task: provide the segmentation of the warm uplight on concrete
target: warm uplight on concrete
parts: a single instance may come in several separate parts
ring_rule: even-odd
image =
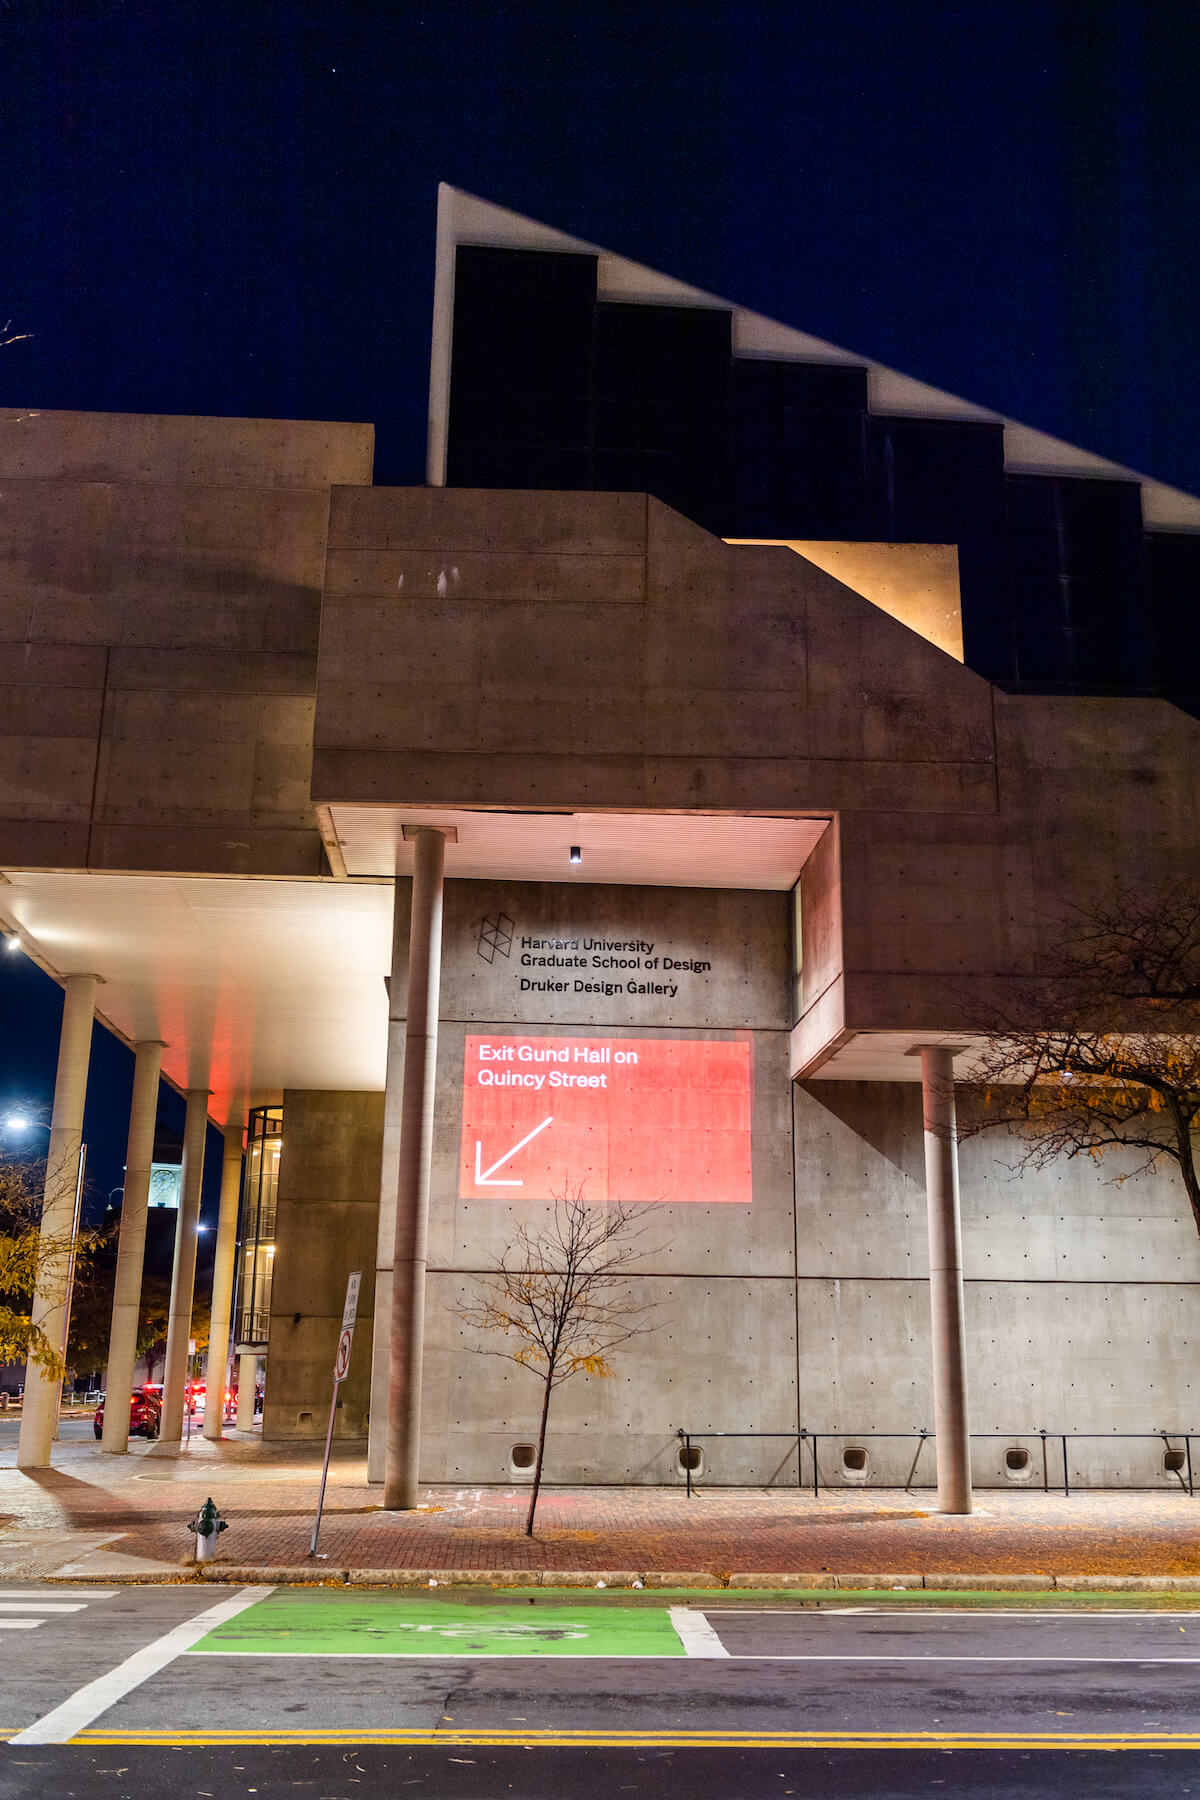
[[[960,662],[964,661],[957,547],[953,545],[903,544],[796,540],[729,539],[728,543],[771,544],[789,548]]]

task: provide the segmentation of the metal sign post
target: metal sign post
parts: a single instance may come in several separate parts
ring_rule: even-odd
[[[334,1362],[333,1386],[316,1516],[308,1556],[314,1557],[317,1551],[340,1385],[348,1373],[361,1277],[361,1270],[349,1274],[340,1335]]]

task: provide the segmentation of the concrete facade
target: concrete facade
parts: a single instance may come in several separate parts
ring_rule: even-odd
[[[288,1084],[262,997],[246,1000],[222,943],[235,924],[206,898],[204,950],[181,971],[162,942],[153,1013],[137,1012],[112,942],[63,873],[128,879],[128,915],[154,940],[150,876],[217,879],[268,908],[285,943],[276,994],[294,1028],[341,1042],[329,983],[305,1014],[306,968],[316,947],[341,969],[400,874],[390,1004],[383,936],[359,1036],[404,1043],[404,825],[459,821],[448,855],[426,1330],[423,1477],[508,1481],[511,1445],[530,1441],[538,1396],[528,1374],[477,1350],[459,1317],[473,1278],[546,1199],[460,1199],[463,1047],[478,1032],[751,1042],[754,1054],[751,1204],[662,1203],[639,1280],[657,1302],[657,1330],[624,1351],[611,1382],[576,1381],[557,1398],[550,1480],[678,1480],[676,1431],[908,1432],[931,1423],[921,1111],[912,1046],[974,1028],[996,987],[1033,971],[1056,917],[1098,888],[1200,873],[1200,724],[1162,701],[1006,695],[792,550],[723,544],[645,495],[371,488],[369,427],[11,414],[0,421],[0,871],[0,918],[58,975],[96,970],[103,1014],[130,1039],[163,1035],[168,1076],[216,1092],[235,1046],[243,1091],[285,1104],[265,1431],[283,1437],[322,1433],[346,1274],[364,1270],[355,1355],[337,1429],[361,1434],[371,1404],[367,1344],[384,1351],[372,1290],[381,1196],[394,1195],[398,1116],[360,1065],[331,1056],[319,1087]],[[972,1427],[978,1431],[1189,1429],[1197,1420],[1192,1374],[1200,1243],[1167,1178],[1115,1187],[1091,1164],[1010,1180],[997,1141],[963,1146],[961,1176]],[[521,935],[649,938],[710,969],[682,972],[671,994],[521,988],[520,946],[484,957],[480,926],[501,913]],[[704,1480],[794,1480],[805,1473],[787,1442],[711,1441]],[[1094,1480],[1165,1479],[1155,1445],[1079,1445],[1077,1473]],[[564,851],[596,821],[622,835],[619,883],[567,870]],[[802,829],[805,848],[784,876],[758,861],[756,830]],[[870,1446],[873,1478],[905,1478],[912,1443]],[[977,1478],[1004,1480],[999,1439],[974,1450]],[[366,819],[391,861],[366,867],[353,832]]]
[[[370,482],[371,427],[10,412],[0,414],[0,852],[8,866],[318,876],[327,867],[308,792],[316,654],[331,482]]]
[[[272,1303],[270,1380],[264,1396],[264,1434],[275,1439],[324,1437],[348,1274],[357,1269],[363,1276],[350,1372],[340,1391],[335,1436],[360,1437],[364,1433],[369,1405],[375,1238],[379,1208],[383,1097],[380,1093],[285,1091],[285,1132],[280,1159]]]

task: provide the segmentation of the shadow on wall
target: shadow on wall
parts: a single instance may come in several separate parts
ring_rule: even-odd
[[[925,1180],[920,1083],[896,1083],[816,1080],[798,1083],[801,1090],[890,1163],[923,1192]]]

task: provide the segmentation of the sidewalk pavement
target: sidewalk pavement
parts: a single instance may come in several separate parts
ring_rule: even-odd
[[[0,1579],[56,1574],[108,1579],[178,1579],[193,1568],[193,1540],[185,1524],[209,1494],[229,1524],[208,1574],[237,1579],[338,1578],[372,1572],[381,1580],[630,1585],[636,1577],[650,1586],[852,1586],[1159,1587],[1200,1590],[1200,1504],[1179,1488],[1153,1493],[980,1492],[971,1517],[941,1516],[928,1490],[836,1489],[815,1497],[808,1490],[700,1488],[690,1500],[681,1487],[543,1488],[533,1538],[523,1536],[527,1488],[429,1488],[415,1513],[385,1513],[366,1477],[364,1445],[338,1445],[331,1465],[317,1565],[308,1556],[320,1472],[321,1446],[264,1444],[257,1435],[232,1435],[220,1444],[194,1437],[187,1448],[137,1443],[126,1457],[107,1456],[93,1442],[61,1442],[49,1471],[17,1471],[14,1449],[0,1453]]]

